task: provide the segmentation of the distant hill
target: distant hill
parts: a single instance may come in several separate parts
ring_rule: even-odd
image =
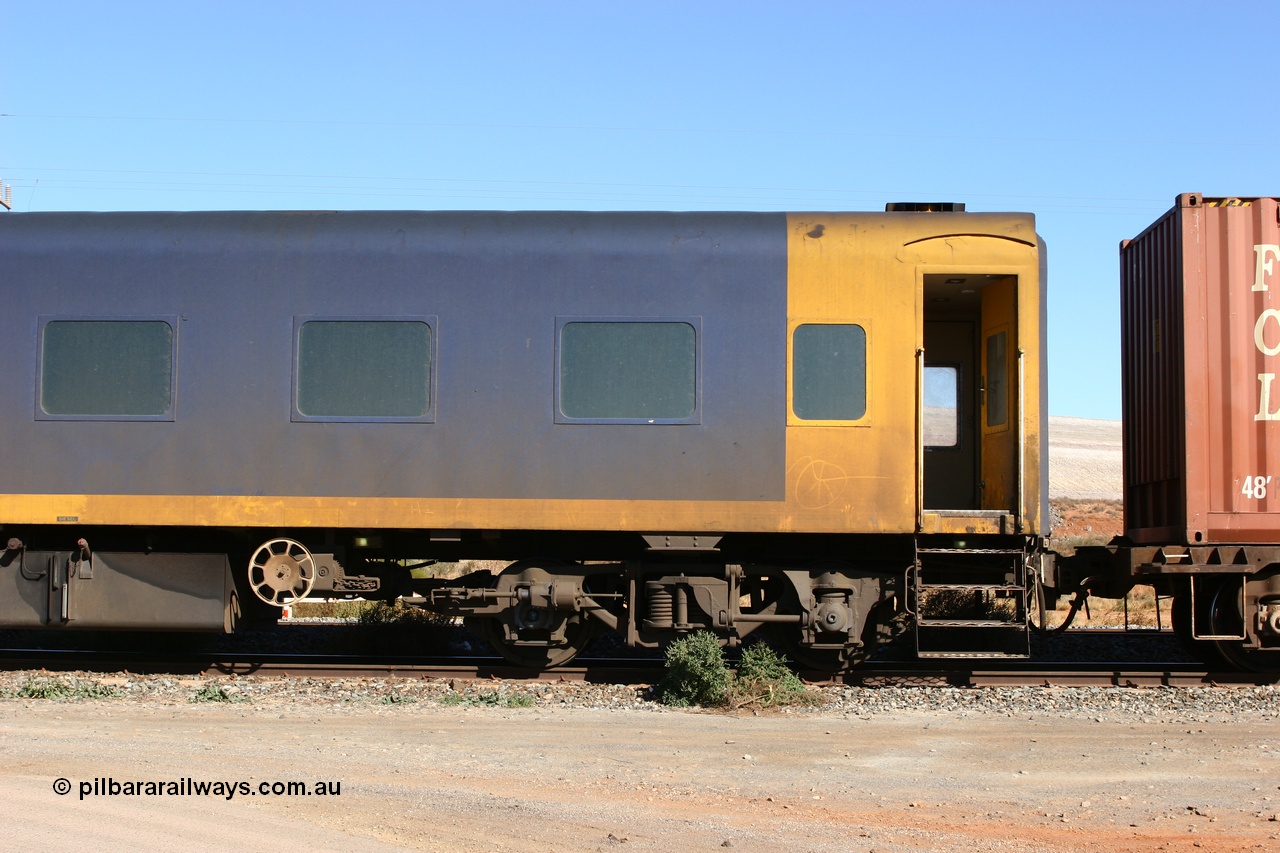
[[[1050,416],[1049,421],[1049,492],[1051,498],[1087,498],[1113,500],[1122,500],[1123,482],[1121,421],[1116,421]]]

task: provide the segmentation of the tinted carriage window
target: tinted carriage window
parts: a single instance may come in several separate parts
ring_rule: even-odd
[[[696,330],[690,322],[567,321],[561,328],[559,360],[559,410],[566,418],[587,420],[664,421],[692,419],[696,413]]]
[[[427,323],[418,321],[327,321],[307,321],[299,328],[297,350],[297,412],[307,418],[361,419],[366,418],[421,419],[430,411],[431,329]]]
[[[926,366],[924,380],[924,445],[934,447],[953,447],[957,445],[959,436],[959,421],[958,396],[959,370],[953,366]]]
[[[1007,333],[1002,331],[988,337],[986,342],[987,370],[986,404],[987,408],[986,425],[992,427],[1006,424],[1008,412],[1007,359]]]
[[[80,417],[164,418],[171,415],[173,396],[174,332],[170,322],[149,320],[58,320],[49,322],[43,327],[41,356],[40,407],[45,415]]]
[[[793,337],[793,384],[792,403],[795,416],[805,420],[858,420],[866,414],[866,333],[861,326],[854,324],[804,324],[796,328]]]

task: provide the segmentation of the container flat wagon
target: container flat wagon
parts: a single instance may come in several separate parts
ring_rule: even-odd
[[[1275,198],[1207,198],[1199,194],[1182,194],[1172,209],[1138,236],[1121,244],[1122,348],[1125,536],[1106,550],[1085,549],[1080,566],[1070,569],[1076,582],[1090,575],[1097,594],[1119,595],[1134,583],[1148,583],[1174,598],[1174,626],[1189,645],[1210,662],[1255,669],[1280,670],[1280,476],[1280,386],[1274,383],[1280,361],[1280,202]]]

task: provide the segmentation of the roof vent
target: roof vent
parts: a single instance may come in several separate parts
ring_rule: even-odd
[[[947,202],[897,202],[895,203],[887,203],[885,207],[886,212],[965,212],[965,203]]]

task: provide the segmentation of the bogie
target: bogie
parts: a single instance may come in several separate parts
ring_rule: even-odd
[[[417,582],[420,604],[443,614],[463,617],[469,626],[512,663],[545,668],[569,662],[600,630],[614,631],[626,645],[655,649],[694,631],[709,631],[734,648],[762,630],[779,640],[797,663],[811,669],[839,669],[865,657],[864,635],[875,636],[877,624],[869,617],[893,598],[897,582],[880,572],[860,572],[852,567],[826,565],[815,568],[636,560],[623,563],[582,564],[563,561],[527,561],[513,564],[497,575]]]

